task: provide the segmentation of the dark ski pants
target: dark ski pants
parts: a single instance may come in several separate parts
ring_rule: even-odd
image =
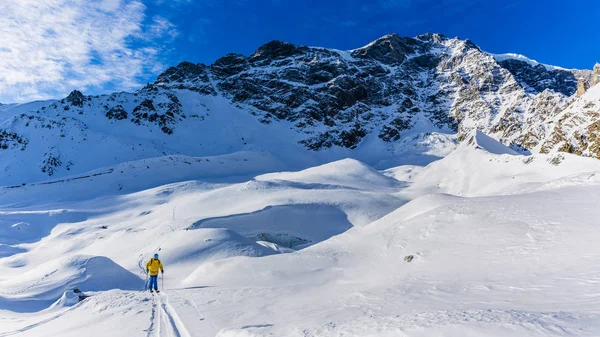
[[[158,275],[150,275],[149,284],[149,290],[152,290],[153,288],[156,290],[158,290]]]

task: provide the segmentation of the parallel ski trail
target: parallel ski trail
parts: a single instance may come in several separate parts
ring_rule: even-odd
[[[160,308],[158,299],[157,299],[153,297],[153,300],[157,308],[158,308],[156,318],[156,331],[155,336],[156,336],[160,337],[162,329],[161,330],[162,315],[162,311]]]
[[[145,331],[147,332],[147,337],[153,336],[162,337],[191,337],[190,333],[177,313],[169,303],[168,300],[168,295],[164,293],[154,294],[152,310],[150,319],[151,321],[149,328]]]
[[[149,327],[145,330],[144,330],[146,333],[146,337],[150,337],[156,334],[154,334],[156,315],[156,302],[153,300],[151,311],[150,323]]]
[[[214,336],[220,329],[210,320],[205,317],[202,313],[198,305],[191,299],[177,291],[173,291],[169,293],[175,296],[174,299],[182,303],[186,307],[193,309],[196,315],[197,320],[203,322],[203,324],[208,324],[207,329],[201,329],[201,332],[197,327],[194,333],[199,333],[203,336]]]

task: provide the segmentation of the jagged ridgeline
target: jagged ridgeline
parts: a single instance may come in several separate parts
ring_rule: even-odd
[[[403,146],[407,139],[435,133],[457,134],[459,139],[474,129],[478,129],[513,147],[533,152],[565,151],[588,156],[600,157],[599,117],[600,95],[596,85],[600,78],[600,65],[592,70],[570,70],[530,62],[526,59],[494,56],[483,51],[471,41],[434,34],[426,34],[411,38],[392,34],[381,38],[361,48],[349,51],[295,45],[279,41],[268,42],[250,56],[228,54],[209,66],[184,62],[161,73],[156,81],[133,93],[117,93],[99,96],[86,96],[75,90],[66,99],[3,109],[20,112],[0,130],[0,154],[9,171],[25,162],[17,152],[34,151],[36,160],[47,174],[78,167],[90,169],[95,167],[80,164],[76,155],[92,151],[112,151],[113,159],[106,159],[102,165],[169,154],[208,155],[251,149],[271,151],[261,142],[252,145],[243,129],[255,123],[268,132],[287,130],[283,141],[312,152],[338,148],[346,151],[376,144],[380,148]],[[212,128],[230,128],[229,132],[213,133],[203,130],[201,122],[224,118],[222,110],[235,109],[251,119],[238,126],[227,120]],[[233,146],[227,138],[241,138]],[[195,148],[189,153],[179,143]],[[217,148],[226,142],[228,147]]]
[[[375,132],[382,141],[396,142],[418,124],[425,123],[430,131],[458,132],[462,136],[475,127],[495,136],[505,143],[519,146],[532,151],[547,150],[554,141],[555,136],[539,129],[540,124],[547,122],[567,105],[567,99],[577,91],[579,80],[589,86],[593,84],[591,71],[569,70],[541,65],[534,65],[518,59],[504,59],[500,61],[482,51],[469,40],[449,39],[437,34],[429,34],[412,38],[400,37],[394,34],[381,38],[366,46],[349,52],[293,45],[285,42],[273,41],[261,47],[249,57],[230,53],[210,66],[183,63],[159,76],[153,87],[187,89],[210,95],[222,94],[236,104],[246,108],[259,117],[262,123],[284,120],[294,123],[295,129],[308,136],[300,142],[309,149],[316,150],[336,146],[355,148],[365,136]]]

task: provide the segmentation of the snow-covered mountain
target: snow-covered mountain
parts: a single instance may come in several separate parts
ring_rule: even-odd
[[[472,131],[452,153],[428,166],[399,166],[381,172],[351,158],[299,171],[266,174],[235,182],[212,183],[207,178],[240,174],[244,169],[236,158],[212,157],[209,162],[191,160],[135,163],[122,173],[99,172],[86,178],[0,190],[0,336],[181,336],[254,337],[281,336],[598,336],[600,329],[597,301],[600,276],[597,227],[600,161],[569,154],[522,155],[478,131]],[[145,277],[142,265],[155,253],[159,253],[165,266],[160,295],[142,292]],[[150,188],[180,171],[193,171],[203,179]],[[128,181],[128,193],[115,194],[114,186]]]
[[[600,336],[599,287],[600,277],[599,231],[600,163],[596,158],[600,150],[597,120],[600,104],[600,70],[580,71],[540,65],[522,57],[489,55],[469,41],[429,34],[407,39],[390,34],[360,49],[343,51],[270,42],[249,57],[229,54],[209,66],[184,63],[165,71],[156,81],[135,92],[88,97],[75,90],[62,100],[0,105],[0,336],[214,336],[219,337],[436,336]],[[156,252],[166,267],[159,283],[160,295],[141,291],[147,286],[144,264]]]
[[[592,125],[596,117],[595,104],[600,104],[594,90],[581,97],[574,97],[578,80],[592,87],[592,72],[537,65],[522,58],[493,56],[482,51],[471,41],[431,34],[408,38],[393,34],[381,38],[361,48],[349,51],[300,46],[278,41],[268,43],[249,56],[228,54],[209,66],[185,62],[164,72],[154,82],[135,92],[88,97],[75,90],[63,100],[0,106],[0,167],[4,173],[0,179],[2,185],[15,185],[82,174],[95,169],[110,167],[132,161],[174,155],[202,157],[239,152],[269,152],[280,161],[277,167],[264,167],[264,173],[279,168],[299,169],[350,156],[380,168],[406,163],[426,163],[444,156],[455,147],[456,138],[461,139],[473,129],[478,129],[508,145],[535,152],[567,151],[584,155],[599,156]],[[576,119],[571,124],[561,117]]]

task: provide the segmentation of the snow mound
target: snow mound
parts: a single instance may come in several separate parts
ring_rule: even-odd
[[[49,309],[65,307],[70,307],[76,304],[80,301],[79,296],[79,295],[72,291],[65,291],[59,300],[56,301]]]
[[[478,131],[470,135],[458,148],[445,158],[429,165],[412,176],[415,183],[401,193],[414,197],[429,193],[444,193],[463,196],[478,196],[520,193],[537,190],[543,185],[554,180],[581,174],[600,171],[600,161],[593,158],[586,158],[564,153],[547,155],[539,154],[528,156],[520,155],[488,136]]]
[[[75,287],[79,288],[83,291],[104,291],[113,289],[132,290],[139,289],[142,283],[140,278],[130,272],[106,257],[100,256],[89,256],[79,255],[72,258],[67,266],[73,272],[72,277],[68,285],[71,287]]]
[[[398,188],[402,186],[400,182],[381,173],[367,165],[359,161],[352,159],[344,159],[297,172],[284,172],[267,174],[256,177],[258,181],[280,180],[316,184],[333,185],[352,188],[369,190],[379,188]]]
[[[66,291],[73,288],[78,288],[84,291],[103,291],[113,289],[133,290],[141,288],[143,281],[138,277],[106,257],[101,256],[76,255],[71,257],[49,261],[22,275],[19,280],[11,280],[11,287],[23,289],[17,293],[13,293],[14,297],[31,297],[45,299],[57,299]],[[3,288],[9,291],[8,286]],[[30,286],[21,286],[26,284]]]
[[[473,147],[476,149],[486,151],[492,154],[501,155],[507,154],[510,155],[519,155],[517,152],[509,148],[495,139],[489,136],[478,130],[474,130],[463,142],[461,145],[468,147]]]
[[[47,307],[62,297],[64,293],[75,288],[79,288],[83,291],[104,291],[113,289],[134,290],[143,288],[143,280],[117,264],[107,257],[99,256],[76,255],[69,258],[58,259],[49,261],[19,276],[4,280],[0,280],[0,309],[23,311],[37,311]]]

